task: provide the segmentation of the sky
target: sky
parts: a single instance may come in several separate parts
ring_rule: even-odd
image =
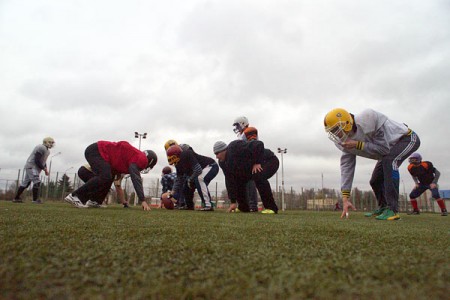
[[[286,189],[317,188],[326,187],[340,190],[339,151],[327,137],[323,127],[323,118],[332,108],[341,107],[355,114],[368,107],[379,111],[396,121],[405,123],[418,134],[422,142],[419,152],[441,172],[440,188],[450,190],[450,117],[450,2],[445,0],[327,0],[226,0],[168,0],[164,1],[142,0],[0,0],[0,179],[7,178],[23,166],[32,149],[47,136],[53,137],[57,143],[51,154],[52,172],[74,172],[85,162],[84,149],[98,140],[127,141],[139,148],[139,139],[134,138],[134,132],[147,133],[149,137],[141,140],[141,149],[153,149],[160,161],[145,178],[158,178],[167,162],[163,145],[169,139],[189,144],[200,154],[213,157],[212,146],[218,140],[229,142],[236,139],[232,125],[235,117],[246,116],[259,133],[259,139],[281,159],[276,148],[288,149],[283,156],[283,172]],[[366,190],[375,161],[359,157],[353,186]],[[400,168],[403,187],[408,192],[414,184],[404,164]],[[215,178],[222,183],[223,174]]]

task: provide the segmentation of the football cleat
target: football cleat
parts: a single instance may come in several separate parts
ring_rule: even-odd
[[[381,207],[371,212],[364,214],[367,218],[368,217],[378,216],[382,214],[383,214],[384,210],[386,210],[386,207]]]
[[[88,200],[86,203],[86,206],[89,208],[98,208],[102,206],[95,201]]]
[[[214,211],[213,207],[203,207],[205,208],[202,208],[198,211]]]
[[[379,220],[386,220],[390,221],[395,220],[400,220],[400,215],[397,213],[388,208],[386,208],[381,215],[377,216],[376,219]]]
[[[66,196],[64,200],[69,203],[78,208],[87,208],[87,206],[82,203],[80,199],[76,196],[73,196],[72,194],[68,194],[70,195]]]

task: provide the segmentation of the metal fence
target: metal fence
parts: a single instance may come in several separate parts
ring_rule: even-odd
[[[281,186],[277,187],[275,183],[271,182],[276,203],[280,209],[290,210],[294,209],[323,211],[326,210],[335,210],[337,202],[342,208],[342,201],[339,191],[325,188],[321,189],[307,188],[302,188],[298,192],[291,187],[283,193]],[[41,182],[40,197],[45,200],[62,201],[67,194],[82,185],[83,183],[76,173],[54,172],[48,177],[41,174]],[[13,199],[19,185],[23,178],[24,174],[23,169],[0,169],[0,199],[5,200]],[[371,191],[361,191],[355,188],[352,193],[352,202],[359,211],[371,211],[377,207],[376,199]],[[220,181],[212,181],[209,186],[210,192],[214,202],[221,202],[227,207],[229,203],[224,182]],[[147,198],[159,198],[161,194],[160,178],[156,177],[144,177],[143,181],[144,191]],[[436,206],[432,202],[430,193],[425,193],[418,199],[419,207],[422,211],[437,212]],[[125,193],[125,198],[132,202],[135,198],[133,186],[131,180],[127,177],[122,180],[122,187]],[[407,194],[400,194],[399,205],[401,211],[411,210]],[[28,191],[24,193],[24,197],[31,197],[31,185]],[[114,193],[111,193],[112,202],[119,202]],[[198,199],[197,193],[195,198]]]

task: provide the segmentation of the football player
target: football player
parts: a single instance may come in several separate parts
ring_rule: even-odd
[[[419,215],[420,213],[417,202],[416,198],[423,194],[426,190],[430,190],[432,194],[432,198],[436,200],[441,210],[441,216],[448,216],[444,200],[440,197],[438,189],[438,181],[440,176],[440,172],[435,168],[431,162],[427,161],[422,161],[422,156],[418,153],[413,153],[409,158],[408,170],[412,177],[415,183],[415,187],[410,194],[410,200],[413,210],[408,215]]]
[[[116,174],[114,177],[114,184],[117,196],[120,202],[124,208],[129,208],[128,200],[125,199],[125,193],[121,186],[123,178],[125,177],[124,174]],[[105,189],[96,195],[92,195],[90,200],[86,201],[86,206],[96,208],[101,207],[101,203],[105,202],[108,193],[110,189]],[[81,166],[78,170],[78,177],[85,183],[95,176],[89,164]]]
[[[20,197],[24,190],[29,187],[31,183],[33,183],[32,194],[33,199],[32,203],[38,204],[42,204],[42,200],[38,199],[40,186],[41,182],[39,174],[44,171],[46,176],[49,176],[46,163],[47,159],[50,154],[50,149],[54,147],[55,143],[54,139],[51,137],[47,137],[43,139],[43,143],[35,147],[32,152],[28,158],[24,167],[25,171],[25,176],[21,184],[18,189],[16,194],[12,202],[17,203],[22,203],[23,201]]]
[[[110,187],[114,180],[115,175],[122,174],[130,174],[133,185],[139,200],[142,204],[143,210],[151,210],[145,199],[141,176],[140,173],[146,173],[156,165],[157,161],[157,157],[155,152],[151,150],[140,151],[125,141],[116,142],[104,141],[99,141],[87,147],[85,151],[85,156],[94,174],[85,184],[67,196],[65,201],[79,208],[85,208],[88,200],[105,191],[109,191]]]
[[[396,220],[400,219],[398,212],[399,187],[400,177],[398,169],[403,161],[420,146],[420,140],[416,133],[403,124],[390,119],[383,114],[371,109],[367,109],[355,115],[342,108],[336,108],[327,113],[324,119],[324,126],[330,140],[334,142],[337,148],[342,151],[340,163],[341,169],[341,189],[343,200],[343,210],[341,218],[348,217],[348,208],[355,208],[349,199],[353,181],[356,163],[356,155],[377,160],[370,182],[378,202],[378,208],[371,213],[365,215],[369,217],[376,216],[376,220]]]
[[[240,212],[250,212],[248,203],[245,198],[246,185],[249,180],[253,180],[261,197],[265,209],[261,212],[265,214],[276,214],[278,211],[268,179],[272,177],[277,171],[279,166],[279,161],[272,151],[264,148],[263,142],[259,141],[253,141],[247,142],[240,140],[235,140],[227,144],[222,141],[216,142],[213,147],[214,153],[225,176],[226,187],[231,204],[228,212],[236,211],[238,203]]]
[[[256,128],[255,127],[251,127],[250,128],[248,119],[244,116],[242,116],[235,119],[233,124],[234,128],[233,130],[237,135],[238,139],[241,139],[245,141],[258,140],[258,132]]]
[[[250,141],[254,140],[258,140],[258,130],[254,127],[250,127],[247,117],[242,116],[235,119],[233,124],[234,128],[233,130],[237,135],[238,140]],[[247,181],[246,192],[246,199],[249,206],[250,212],[258,212],[258,198],[256,186],[254,180]]]
[[[219,168],[216,162],[212,158],[197,154],[189,147],[182,148],[181,145],[176,145],[176,144],[169,147],[166,154],[170,165],[175,165],[177,176],[174,184],[173,189],[169,194],[178,200],[180,194],[184,195],[184,200],[186,204],[186,209],[190,210],[194,209],[193,195],[196,188],[199,195],[205,205],[199,210],[204,211],[214,211],[208,186],[218,173]]]
[[[172,172],[172,168],[169,166],[165,166],[162,170],[161,178],[162,194],[169,192],[173,190],[173,186],[176,179],[177,175],[176,173]],[[164,207],[163,206],[161,201],[160,207]]]

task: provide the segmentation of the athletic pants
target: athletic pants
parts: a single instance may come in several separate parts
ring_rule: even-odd
[[[81,201],[81,202],[86,203],[88,200],[101,201],[97,198],[101,197],[105,198],[114,180],[111,167],[109,163],[104,160],[99,151],[97,143],[94,143],[87,147],[85,151],[85,156],[94,174],[85,184],[73,192],[72,193],[73,196],[77,196]]]
[[[263,171],[253,174],[252,175],[251,180],[253,180],[259,193],[262,202],[265,209],[269,209],[275,211],[273,212],[278,212],[278,208],[275,202],[270,184],[268,180],[270,178],[276,173],[279,167],[279,161],[276,156],[272,156],[271,158],[265,161],[261,165]],[[245,194],[246,190],[247,181],[239,181],[235,182],[238,195],[239,194]],[[249,212],[249,205],[245,197],[242,198],[246,201],[238,203],[238,209],[244,212]]]
[[[195,180],[195,187],[202,201],[206,204],[204,206],[208,208],[212,206],[210,193],[208,187],[209,183],[215,178],[218,173],[219,169],[217,163],[213,163],[203,168],[202,172]],[[183,189],[183,193],[185,197],[186,205],[189,208],[194,208],[193,197],[195,189],[190,189],[186,183]]]
[[[391,149],[389,153],[380,160],[376,164],[371,177],[370,184],[378,201],[379,207],[388,207],[392,210],[397,213],[398,209],[399,189],[400,177],[398,169],[404,160],[419,148],[420,144],[420,139],[412,130],[411,133],[402,137]]]

